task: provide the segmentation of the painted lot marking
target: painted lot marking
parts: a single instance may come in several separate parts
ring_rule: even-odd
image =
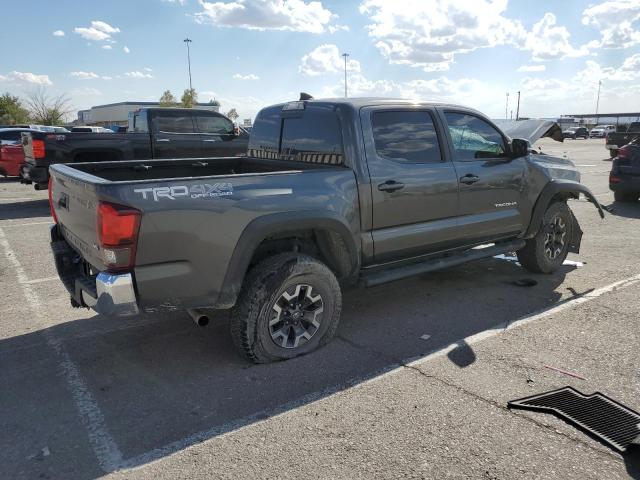
[[[3,223],[2,228],[9,227],[20,227],[38,225],[52,225],[52,221],[47,221],[45,222],[39,222],[19,223],[14,223],[4,224]]]
[[[35,284],[52,281],[59,280],[59,276],[54,276],[52,277],[41,278],[37,279],[27,280],[23,282],[22,281],[18,282],[25,285],[30,285]]]
[[[389,366],[371,378],[364,379],[353,379],[345,385],[336,386],[307,395],[299,399],[269,410],[265,410],[220,426],[196,433],[179,440],[129,459],[122,463],[121,468],[129,470],[140,468],[150,463],[159,461],[171,455],[200,443],[215,438],[219,439],[253,426],[261,424],[271,419],[292,413],[299,407],[310,405],[350,390],[379,381],[385,377],[399,373],[408,368],[414,368],[446,355],[462,344],[472,345],[503,333],[569,309],[590,301],[610,292],[623,289],[640,283],[640,274],[625,279],[594,290],[584,295],[567,300],[552,307],[510,322],[505,322],[490,329],[453,342],[449,345],[432,351],[423,356],[417,357]]]
[[[88,438],[101,468],[106,472],[114,471],[122,464],[123,456],[106,426],[104,416],[78,368],[64,347],[62,341],[53,334],[49,329],[45,328],[42,333],[47,343],[53,350],[58,358],[58,367],[68,386],[81,420],[87,431]],[[4,251],[4,255],[13,267],[27,303],[33,314],[44,325],[43,307],[24,270],[15,253],[8,242],[2,227],[0,227],[0,244]]]

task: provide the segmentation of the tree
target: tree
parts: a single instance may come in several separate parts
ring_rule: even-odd
[[[181,103],[182,107],[187,108],[192,108],[197,102],[198,97],[197,92],[193,89],[185,89],[183,94],[181,98]]]
[[[177,105],[177,101],[173,94],[172,94],[170,90],[166,90],[162,95],[159,100],[159,103],[160,107],[174,107]]]
[[[49,96],[43,88],[39,88],[30,93],[27,100],[27,104],[29,109],[31,118],[35,123],[45,125],[59,125],[64,123],[66,116],[72,111],[69,98],[64,94],[57,96]]]
[[[11,95],[8,91],[0,96],[0,124],[15,125],[15,124],[28,123],[28,111],[23,105],[19,97]]]
[[[235,122],[239,116],[235,108],[233,108],[229,110],[229,111],[226,115],[228,118]]]

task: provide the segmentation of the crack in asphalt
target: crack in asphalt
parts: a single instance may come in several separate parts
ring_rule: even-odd
[[[469,390],[457,384],[450,382],[443,378],[424,372],[418,367],[407,363],[403,360],[370,347],[363,345],[357,343],[340,335],[336,335],[336,338],[355,348],[366,352],[370,354],[377,355],[394,362],[399,368],[403,368],[417,373],[426,379],[435,381],[484,403],[499,409],[538,427],[550,432],[561,436],[573,442],[588,448],[592,451],[613,459],[620,460],[619,456],[613,452],[599,449],[587,442],[558,430],[552,426],[540,422],[535,419],[509,409],[507,406]]]

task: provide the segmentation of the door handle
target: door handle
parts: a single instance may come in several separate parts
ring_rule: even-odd
[[[405,186],[403,183],[395,181],[396,180],[387,180],[387,181],[378,185],[378,189],[381,191],[390,192],[394,192],[401,189]]]
[[[470,185],[478,181],[479,181],[479,177],[471,174],[468,174],[460,178],[460,182],[465,184]]]
[[[158,143],[163,142],[171,142],[171,140],[167,138],[158,138],[160,139],[156,139],[157,144]]]

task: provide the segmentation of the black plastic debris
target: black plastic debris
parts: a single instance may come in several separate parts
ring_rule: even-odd
[[[539,283],[535,280],[527,278],[522,278],[524,279],[519,279],[512,282],[513,285],[523,287],[532,287],[537,285]]]
[[[530,410],[553,414],[569,423],[614,449],[623,453],[630,447],[636,445],[640,436],[640,414],[633,410],[598,392],[586,395],[571,387],[565,387],[560,389],[508,402],[508,408]]]

